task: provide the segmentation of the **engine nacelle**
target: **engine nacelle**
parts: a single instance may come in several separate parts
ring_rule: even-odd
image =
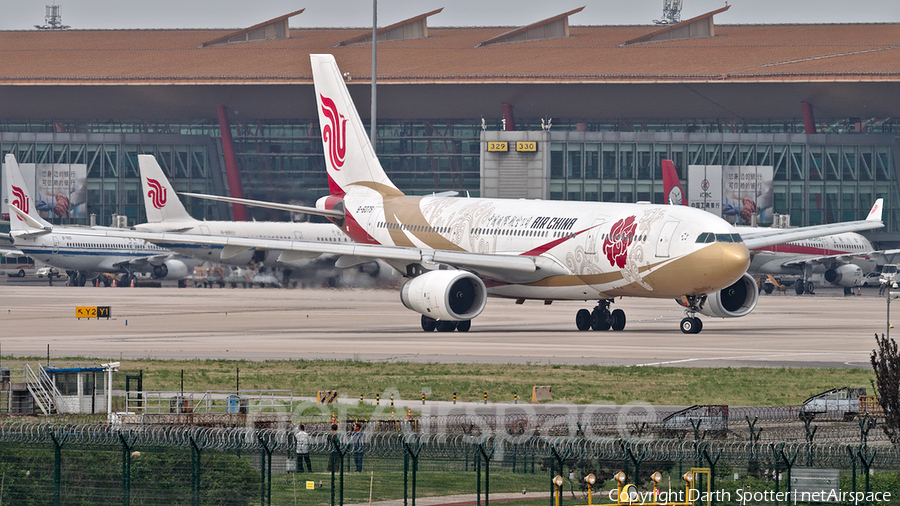
[[[852,264],[845,264],[835,268],[826,270],[824,277],[826,281],[834,285],[844,287],[852,287],[862,285],[864,280],[862,270],[859,266]]]
[[[706,303],[700,311],[704,315],[724,318],[741,317],[750,313],[755,307],[758,301],[758,287],[754,278],[745,272],[740,279],[730,286],[722,290],[709,295]]]
[[[409,280],[401,288],[401,301],[407,308],[436,320],[459,321],[471,320],[479,315],[485,307],[487,291],[482,280],[469,272],[457,270],[438,270],[425,273]]]
[[[161,264],[153,266],[152,275],[154,279],[182,279],[188,275],[188,268],[181,260],[168,260]]]

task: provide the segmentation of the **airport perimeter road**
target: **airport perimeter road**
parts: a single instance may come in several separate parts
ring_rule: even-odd
[[[106,358],[348,359],[391,361],[694,366],[733,366],[868,367],[868,355],[875,345],[873,334],[886,332],[886,299],[876,297],[877,289],[867,289],[862,296],[840,297],[837,291],[815,296],[778,295],[762,296],[755,311],[747,317],[726,320],[704,317],[704,329],[699,335],[685,335],[677,328],[683,312],[673,300],[623,299],[614,304],[627,313],[627,328],[621,332],[575,331],[574,312],[592,304],[567,302],[546,306],[534,300],[518,306],[512,300],[490,299],[484,313],[474,321],[469,333],[424,333],[419,326],[419,315],[403,307],[395,290],[324,290],[47,287],[0,283],[0,354],[7,356],[45,356],[48,344],[52,357],[79,356]],[[75,307],[111,306],[112,319],[75,320]],[[891,308],[900,322],[900,301]]]

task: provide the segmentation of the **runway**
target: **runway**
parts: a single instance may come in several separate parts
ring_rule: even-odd
[[[339,290],[116,288],[27,286],[10,282],[0,284],[0,353],[5,356],[46,356],[48,344],[52,358],[80,356],[104,359],[341,359],[456,363],[571,364],[715,367],[869,367],[869,355],[875,344],[873,334],[886,332],[886,300],[875,296],[878,289],[867,289],[862,296],[840,297],[839,291],[813,296],[778,295],[762,296],[752,315],[733,319],[704,318],[704,330],[698,335],[685,335],[677,328],[684,311],[672,300],[620,299],[613,306],[625,310],[628,324],[623,332],[576,331],[573,317],[578,309],[594,306],[586,302],[555,302],[549,306],[534,300],[518,306],[513,300],[491,299],[468,333],[424,333],[420,327],[418,314],[404,308],[394,290]],[[112,319],[75,320],[75,306],[111,306]],[[895,311],[900,319],[900,303]]]

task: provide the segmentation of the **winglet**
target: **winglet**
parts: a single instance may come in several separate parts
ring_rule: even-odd
[[[878,198],[875,202],[866,219],[866,221],[882,221],[883,202],[883,198]]]
[[[672,160],[662,160],[661,164],[664,187],[664,194],[666,197],[666,204],[671,205],[687,205],[687,204],[676,169]]]

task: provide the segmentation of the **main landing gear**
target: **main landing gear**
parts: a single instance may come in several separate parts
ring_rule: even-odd
[[[686,334],[698,334],[703,328],[702,320],[694,315],[701,309],[706,300],[706,295],[703,296],[688,296],[687,301],[689,305],[685,311],[685,317],[680,324],[681,331]]]
[[[467,332],[471,327],[471,320],[459,321],[437,320],[424,315],[421,315],[421,326],[424,331],[429,332],[436,330],[439,332],[451,332],[455,330],[461,332]]]
[[[581,331],[586,331],[591,329],[601,331],[613,330],[620,331],[624,329],[626,324],[626,316],[623,310],[617,309],[610,312],[609,308],[614,299],[604,299],[599,301],[597,306],[591,311],[584,309],[579,310],[576,315],[576,327]]]

